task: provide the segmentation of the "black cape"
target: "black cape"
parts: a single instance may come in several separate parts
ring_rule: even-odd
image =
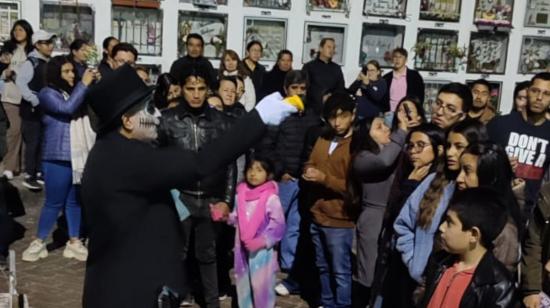
[[[113,132],[98,139],[88,158],[82,181],[82,199],[89,231],[89,254],[86,266],[83,301],[83,308],[155,307],[159,290],[165,285],[178,292],[183,292],[183,277],[180,254],[181,245],[178,216],[169,193],[169,189],[196,181],[233,161],[262,137],[265,127],[257,112],[253,111],[238,121],[226,135],[204,147],[198,153],[182,150],[176,147],[156,148],[143,142],[127,139],[117,132]]]

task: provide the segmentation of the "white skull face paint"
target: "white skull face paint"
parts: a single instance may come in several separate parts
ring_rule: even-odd
[[[152,100],[149,100],[145,105],[143,109],[137,112],[130,117],[130,122],[131,121],[134,127],[132,132],[133,138],[143,141],[149,142],[154,141],[157,137],[157,128],[160,123],[159,119],[161,115],[158,109],[153,105]]]

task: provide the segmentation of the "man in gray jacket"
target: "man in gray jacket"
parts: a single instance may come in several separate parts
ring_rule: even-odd
[[[16,84],[19,88],[22,96],[22,100],[20,108],[20,115],[22,120],[21,127],[22,134],[25,145],[25,166],[26,176],[22,185],[33,191],[38,191],[42,190],[43,181],[40,175],[40,140],[42,128],[41,125],[41,112],[39,107],[38,92],[45,86],[42,76],[45,65],[49,60],[53,50],[53,42],[55,35],[42,30],[37,30],[32,37],[32,41],[35,48],[28,56],[27,61],[23,63],[17,73]]]

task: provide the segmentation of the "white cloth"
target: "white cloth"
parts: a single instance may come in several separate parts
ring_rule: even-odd
[[[18,105],[21,103],[21,93],[19,89],[13,81],[5,82],[4,87],[0,90],[2,101],[13,104]],[[27,58],[25,51],[22,45],[18,45],[13,54],[11,60],[10,64],[7,68],[17,73],[21,64],[25,62]],[[2,74],[1,79],[5,78],[5,70]]]
[[[255,108],[259,114],[263,122],[267,125],[278,125],[287,117],[291,114],[297,112],[297,108],[283,101],[284,99],[279,92],[275,92],[265,97],[257,104]]]
[[[95,142],[96,136],[95,132],[92,129],[90,122],[89,117],[86,115],[72,120],[70,124],[70,136],[71,158],[73,177],[73,184],[80,184],[88,155]]]

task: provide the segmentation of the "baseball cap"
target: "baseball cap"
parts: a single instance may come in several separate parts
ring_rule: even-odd
[[[56,35],[40,29],[41,30],[37,30],[32,36],[32,41],[33,45],[40,41],[48,41],[54,38]]]

